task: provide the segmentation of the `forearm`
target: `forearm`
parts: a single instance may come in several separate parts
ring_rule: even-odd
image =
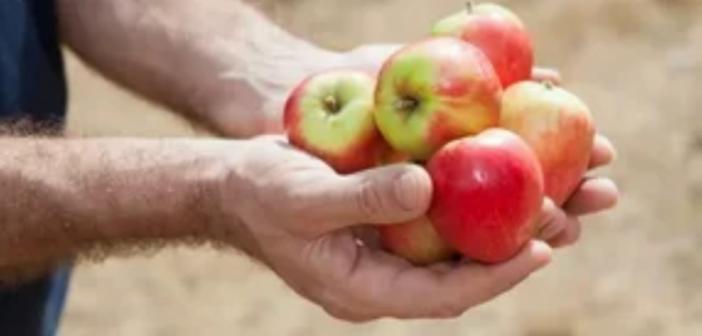
[[[0,195],[0,281],[5,270],[19,270],[53,263],[96,248],[152,242],[173,241],[189,238],[209,239],[218,229],[214,227],[218,207],[217,184],[225,173],[224,154],[229,153],[235,158],[240,145],[231,142],[178,140],[167,141],[153,140],[81,140],[2,138],[0,142],[0,183],[3,191]]]
[[[323,50],[276,27],[254,9],[240,1],[100,0],[59,0],[59,16],[64,39],[82,58],[112,79],[155,101],[208,124],[225,135],[245,137],[280,128],[277,123],[267,124],[264,120],[278,120],[278,118],[262,118],[253,114],[266,113],[273,114],[280,113],[280,102],[270,97],[283,97],[298,80],[312,72],[336,62],[337,54]]]

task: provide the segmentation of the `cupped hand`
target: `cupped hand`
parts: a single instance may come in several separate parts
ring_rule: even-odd
[[[548,263],[551,255],[550,246],[540,242],[531,242],[514,259],[498,265],[488,266],[471,263],[442,264],[427,268],[418,268],[371,245],[362,243],[354,229],[366,224],[385,225],[414,219],[425,213],[429,205],[432,192],[431,180],[423,168],[412,165],[394,165],[345,176],[338,175],[324,163],[292,148],[281,138],[267,137],[250,141],[242,162],[232,180],[232,189],[238,192],[224,198],[224,210],[243,222],[249,239],[256,246],[257,256],[281,277],[296,292],[318,304],[332,315],[342,319],[359,322],[388,317],[405,319],[412,318],[441,318],[454,317],[505,292]]]
[[[553,202],[547,199],[544,204],[540,221],[540,226],[538,238],[547,242],[553,247],[559,248],[573,245],[579,240],[582,230],[581,217],[601,212],[612,208],[617,204],[619,197],[619,192],[615,183],[610,178],[589,176],[584,178],[580,186],[562,209],[557,207]],[[596,135],[590,166],[593,170],[610,164],[616,158],[616,152],[610,141],[602,135]]]
[[[618,203],[619,193],[617,186],[610,178],[590,176],[584,178],[581,184],[563,208],[559,208],[549,199],[545,200],[541,214],[538,238],[549,243],[552,247],[561,248],[575,244],[580,238],[582,231],[581,217],[598,213],[613,208]],[[616,150],[609,139],[599,133],[595,138],[589,168],[593,170],[612,164],[616,157]],[[537,81],[549,81],[556,84],[561,84],[562,80],[560,73],[556,70],[547,68],[535,68],[532,75],[533,79]]]

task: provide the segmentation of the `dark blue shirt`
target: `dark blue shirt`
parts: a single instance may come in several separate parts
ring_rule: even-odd
[[[55,6],[53,0],[0,0],[0,122],[19,119],[33,119],[34,121],[59,125],[64,119],[66,103],[66,88],[63,68],[56,28]],[[9,288],[0,287],[0,335],[23,336],[44,336],[53,335],[60,315],[68,281],[69,269],[63,269],[48,277]]]

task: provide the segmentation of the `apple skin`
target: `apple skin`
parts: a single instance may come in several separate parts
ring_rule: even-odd
[[[457,253],[438,235],[428,217],[424,216],[415,220],[403,223],[378,227],[382,244],[384,248],[390,252],[407,260],[417,266],[425,266],[449,260]]]
[[[437,22],[432,31],[433,36],[451,36],[460,38],[475,45],[485,53],[492,63],[504,89],[517,82],[530,79],[534,62],[534,49],[532,40],[523,23],[518,16],[506,8],[497,4],[485,3],[475,5],[469,4],[467,9]]]
[[[538,157],[544,174],[545,192],[557,205],[562,206],[579,186],[587,170],[592,153],[596,131],[592,115],[585,103],[572,93],[548,83],[541,83],[526,81],[509,88],[503,98],[501,126],[518,134],[532,147]]]
[[[391,150],[378,131],[373,118],[375,80],[372,76],[364,72],[349,70],[333,70],[309,77],[296,87],[287,100],[284,113],[284,126],[291,144],[325,161],[340,174],[352,173],[373,167],[389,157]]]
[[[381,243],[384,249],[408,261],[417,266],[425,266],[449,260],[458,253],[448,245],[438,234],[426,215],[411,221],[389,225],[383,225],[377,226]],[[407,155],[403,153],[392,150],[388,156],[380,165],[386,165],[406,163],[410,162],[411,158]]]
[[[444,37],[425,40],[408,46],[394,54],[384,65],[380,73],[375,95],[376,102],[375,119],[382,134],[394,149],[407,154],[415,161],[426,161],[440,148],[448,142],[462,137],[476,134],[488,128],[496,126],[499,121],[500,102],[502,91],[498,78],[491,64],[482,52],[473,46],[456,38]]]
[[[535,220],[540,212],[543,200],[543,178],[537,157],[525,141],[514,133],[500,129],[491,129],[477,136],[451,142],[434,156],[427,166],[434,184],[434,192],[429,218],[442,238],[454,248],[471,260],[490,264],[503,262],[515,256],[533,236],[535,229]]]

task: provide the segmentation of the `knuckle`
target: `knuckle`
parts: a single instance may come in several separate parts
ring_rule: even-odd
[[[568,234],[566,242],[566,245],[573,245],[577,243],[581,238],[582,234],[582,229],[580,223],[576,222],[576,223],[571,224],[569,230],[568,229]]]
[[[355,198],[355,204],[357,205],[359,213],[371,218],[376,218],[381,216],[385,213],[384,199],[382,191],[371,183],[365,180],[360,187],[360,192],[356,193]]]
[[[561,220],[555,219],[545,224],[541,231],[541,238],[548,240],[552,239],[556,237],[563,232],[566,228],[566,224]]]

